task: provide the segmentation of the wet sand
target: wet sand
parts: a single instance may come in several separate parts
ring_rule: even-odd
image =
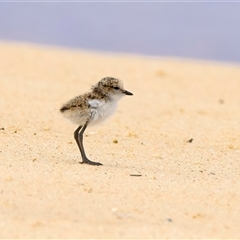
[[[25,44],[9,44],[1,42],[0,47],[0,169],[0,238],[240,238],[240,232],[240,69],[239,65],[169,58],[155,58],[133,55],[98,53]],[[87,129],[84,141],[87,154],[91,160],[101,162],[101,167],[78,164],[81,160],[78,148],[73,138],[73,131],[78,127],[62,117],[59,111],[60,106],[73,97],[87,91],[91,86],[105,76],[113,76],[123,80],[125,88],[135,94],[131,97],[125,97],[119,103],[117,112],[106,122],[98,126]]]

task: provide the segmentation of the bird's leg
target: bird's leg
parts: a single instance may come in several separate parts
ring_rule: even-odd
[[[97,162],[93,162],[89,160],[86,156],[83,145],[83,134],[86,128],[87,128],[88,122],[86,122],[84,126],[79,126],[74,132],[74,137],[76,141],[80,151],[82,158],[82,163],[81,161],[82,165],[84,163],[92,165],[102,165],[101,163]]]

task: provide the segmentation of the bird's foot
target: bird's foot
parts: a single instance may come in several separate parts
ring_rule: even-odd
[[[79,163],[84,164],[86,164],[98,166],[103,165],[101,163],[97,162],[90,161],[89,159],[83,159],[83,161]]]

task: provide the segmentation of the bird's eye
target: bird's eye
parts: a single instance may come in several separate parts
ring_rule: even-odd
[[[120,88],[118,87],[112,87],[116,90],[118,90]]]

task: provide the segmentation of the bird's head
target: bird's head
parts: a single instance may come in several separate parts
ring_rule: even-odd
[[[132,93],[124,89],[122,81],[118,79],[111,77],[106,77],[102,79],[92,88],[97,88],[103,92],[111,98],[117,100],[124,96],[125,95],[133,95]]]

